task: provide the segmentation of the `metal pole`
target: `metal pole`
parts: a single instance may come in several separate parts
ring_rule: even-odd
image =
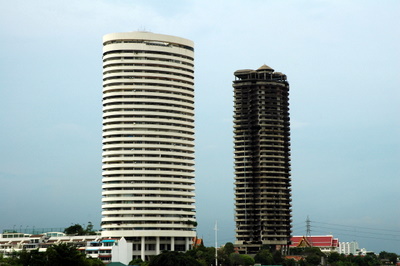
[[[219,265],[218,264],[217,253],[217,229],[218,231],[217,226],[217,220],[215,223],[215,266]]]

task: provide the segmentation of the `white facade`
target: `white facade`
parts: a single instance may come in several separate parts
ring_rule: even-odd
[[[132,259],[132,243],[128,243],[124,238],[122,238],[118,241],[118,245],[114,245],[112,248],[111,253],[111,258],[112,262],[120,262],[124,264],[128,265],[129,263]]]
[[[11,256],[15,252],[39,250],[39,252],[45,252],[51,246],[63,243],[75,246],[80,252],[84,253],[88,257],[97,258],[101,260],[105,263],[116,262],[127,264],[132,260],[132,251],[133,253],[132,243],[128,243],[124,238],[116,239],[102,239],[100,236],[96,235],[68,236],[60,232],[51,232],[35,235],[18,233],[0,234],[0,255],[7,257]]]
[[[360,251],[359,247],[358,242],[353,241],[351,242],[339,242],[339,246],[338,253],[340,254],[351,255],[349,254],[358,255]]]
[[[194,163],[194,50],[192,41],[177,37],[146,32],[110,33],[103,37],[103,148],[102,237],[124,237],[129,242],[133,243],[134,257],[140,256],[144,260],[146,255],[155,255],[165,249],[174,250],[188,250],[191,240],[195,236]]]

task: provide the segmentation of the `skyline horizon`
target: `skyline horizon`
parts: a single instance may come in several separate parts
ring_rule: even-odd
[[[69,226],[65,226],[66,227],[59,227],[41,228],[39,227],[30,229],[27,227],[21,231],[22,230],[8,228],[4,228],[2,229],[2,233],[4,233],[4,230],[8,230],[7,234],[8,233],[16,233],[35,234],[39,234],[51,232],[59,232],[64,233],[64,229],[65,229],[69,227]],[[334,233],[331,234],[313,234],[309,235],[312,237],[321,236],[332,236],[335,238],[333,239],[338,239],[338,242],[343,243],[356,242],[359,244],[359,248],[362,249],[366,249],[368,253],[369,252],[375,252],[373,253],[378,254],[383,251],[387,252],[391,252],[393,251],[383,250],[368,250],[367,248],[363,247],[360,245],[360,241],[356,239],[344,241],[341,241],[340,238],[336,237]],[[101,234],[102,229],[101,229],[99,225],[99,229],[98,229],[94,227],[93,231]],[[229,242],[234,244],[234,240],[232,241],[228,241],[223,243],[219,243],[219,247],[223,246],[224,245]],[[298,235],[292,235],[292,237],[297,237],[301,236],[303,237],[307,237],[307,234],[302,234]],[[62,231],[46,231],[46,229],[63,229]],[[361,227],[363,229],[378,230],[380,229],[371,228],[367,228]],[[214,239],[207,241],[215,243],[215,236]],[[77,224],[81,225],[84,229],[86,224],[81,224]],[[71,226],[76,224],[72,223],[71,223],[70,227]],[[212,243],[209,247],[213,247]],[[314,221],[308,220],[311,222],[316,222]],[[204,241],[206,239],[200,238]],[[22,225],[19,227],[22,228]],[[338,225],[341,226],[345,226],[343,225]],[[215,233],[215,227],[213,230],[214,230]],[[307,221],[304,222],[307,223]]]
[[[311,231],[323,235],[335,230],[332,235],[341,239],[364,238],[356,240],[361,246],[376,252],[376,248],[400,254],[400,196],[397,191],[400,186],[400,136],[399,101],[400,38],[397,32],[399,2],[388,0],[381,4],[370,1],[352,1],[340,4],[333,0],[295,3],[297,1],[271,2],[255,1],[257,9],[242,0],[230,2],[195,1],[191,3],[174,0],[168,4],[151,1],[137,1],[133,3],[98,1],[95,6],[91,1],[44,1],[34,4],[18,0],[11,2],[2,2],[3,14],[0,18],[0,31],[3,37],[0,53],[0,102],[3,111],[0,115],[3,136],[0,140],[0,179],[3,189],[0,198],[0,227],[28,226],[93,222],[101,220],[101,87],[101,36],[111,32],[125,32],[144,25],[153,32],[187,38],[195,42],[195,148],[197,228],[198,235],[213,243],[214,221],[218,221],[221,242],[234,242],[233,149],[233,71],[246,68],[255,69],[265,64],[287,75],[290,86],[290,101],[292,165],[292,224],[293,236],[305,232],[307,215],[314,221]]]

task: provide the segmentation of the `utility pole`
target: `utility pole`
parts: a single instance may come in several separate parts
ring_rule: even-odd
[[[215,233],[215,264],[216,266],[218,265],[217,252],[217,246],[218,248],[217,243],[217,230],[218,232],[217,224],[217,220],[215,223],[215,229],[214,227]]]

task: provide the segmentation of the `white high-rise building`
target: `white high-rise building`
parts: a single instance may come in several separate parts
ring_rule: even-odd
[[[123,237],[133,244],[133,257],[147,259],[146,255],[157,255],[163,250],[185,251],[189,249],[192,239],[196,234],[194,171],[194,53],[193,42],[183,38],[146,32],[110,33],[103,37],[103,142],[102,237]]]
[[[338,253],[340,254],[351,255],[349,254],[358,255],[360,251],[358,242],[354,241],[350,242],[339,242],[339,243]]]

